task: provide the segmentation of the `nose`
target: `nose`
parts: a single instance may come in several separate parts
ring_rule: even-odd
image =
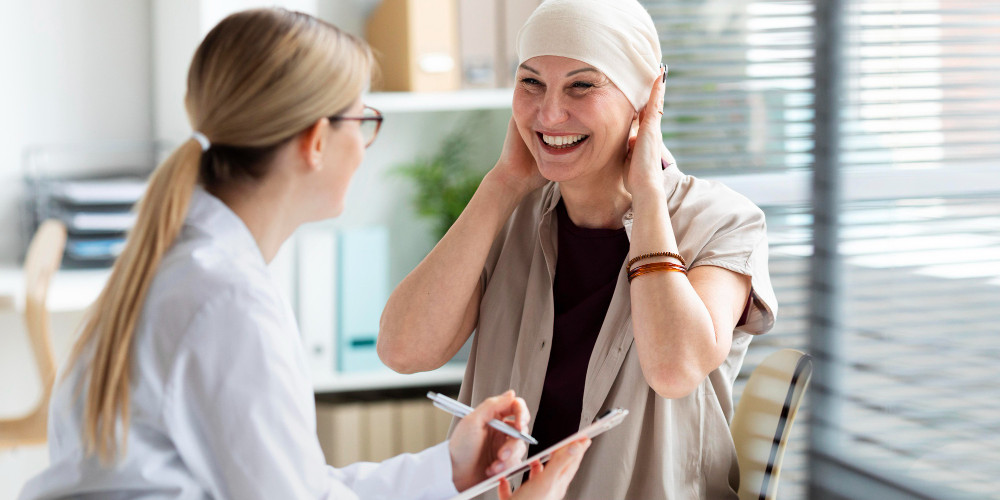
[[[568,109],[565,104],[563,93],[547,89],[542,99],[539,110],[539,122],[544,127],[554,126],[565,122],[569,117]]]

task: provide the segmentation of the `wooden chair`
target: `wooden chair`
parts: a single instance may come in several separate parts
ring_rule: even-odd
[[[739,499],[744,500],[772,500],[776,497],[779,475],[789,434],[812,373],[812,357],[792,349],[784,349],[770,355],[752,372],[740,398],[731,423],[731,431],[736,447],[740,474]]]
[[[29,246],[24,265],[24,276],[26,289],[24,314],[28,335],[41,382],[42,394],[34,408],[26,416],[10,419],[0,419],[0,449],[45,443],[47,438],[47,417],[50,398],[57,371],[56,361],[53,352],[48,311],[46,305],[49,284],[53,274],[59,269],[66,242],[66,228],[60,221],[48,220],[40,225]]]

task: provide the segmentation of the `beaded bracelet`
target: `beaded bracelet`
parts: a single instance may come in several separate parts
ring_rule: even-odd
[[[682,266],[686,266],[686,263],[682,256],[677,253],[666,251],[660,252],[654,252],[643,254],[633,258],[628,263],[626,267],[631,270],[632,265],[637,262],[644,259],[654,257],[671,257],[676,259],[680,262]]]
[[[670,262],[655,262],[657,263],[644,264],[628,271],[628,281],[630,282],[635,278],[642,275],[654,272],[662,271],[675,272],[680,272],[686,275],[687,271],[686,267]]]

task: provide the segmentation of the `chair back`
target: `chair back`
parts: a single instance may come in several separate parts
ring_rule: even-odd
[[[770,355],[753,370],[740,398],[731,423],[731,432],[735,443],[740,474],[739,499],[744,500],[772,500],[776,497],[779,475],[789,434],[812,373],[811,357],[794,349],[784,349]]]
[[[56,361],[53,351],[48,310],[46,304],[51,278],[60,266],[67,238],[65,225],[56,220],[47,220],[40,225],[29,245],[24,264],[25,296],[24,318],[33,355],[41,382],[42,394],[34,408],[25,416],[12,419],[0,419],[0,448],[44,443],[47,438],[47,418],[49,402],[57,371]]]

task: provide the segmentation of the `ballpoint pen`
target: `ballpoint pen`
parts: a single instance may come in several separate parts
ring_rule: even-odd
[[[473,408],[453,399],[433,391],[429,391],[426,396],[433,401],[434,406],[462,419],[474,410]],[[536,439],[529,435],[522,433],[508,424],[498,419],[494,419],[489,422],[489,426],[510,436],[523,440],[533,445],[539,444]]]

